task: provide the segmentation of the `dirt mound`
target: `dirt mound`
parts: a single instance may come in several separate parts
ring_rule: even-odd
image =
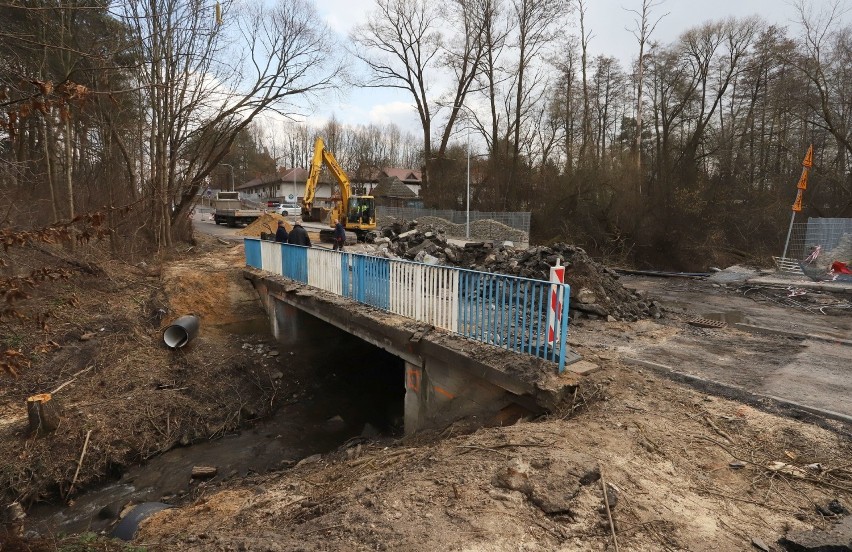
[[[238,246],[216,256],[206,257],[203,264],[196,259],[192,258],[176,262],[164,267],[162,271],[162,281],[165,293],[168,297],[168,310],[170,315],[167,319],[186,314],[200,315],[206,324],[224,324],[237,321],[246,317],[246,305],[250,305],[253,311],[256,297],[251,293],[251,288],[246,286],[238,269],[244,265],[243,248]]]
[[[442,229],[433,230],[431,226],[419,227],[405,231],[398,225],[383,230],[383,236],[374,241],[379,254],[388,257],[400,257],[419,262],[448,265],[488,272],[513,275],[538,280],[548,280],[550,268],[558,261],[566,267],[566,283],[570,283],[572,297],[571,308],[575,316],[583,315],[592,318],[612,316],[623,320],[634,321],[640,318],[661,318],[661,311],[657,302],[627,290],[618,280],[619,275],[592,259],[582,248],[562,243],[547,247],[541,246],[521,249],[484,242],[467,243],[463,248],[448,242]]]
[[[239,236],[260,237],[261,233],[275,233],[279,221],[283,221],[288,232],[292,230],[292,225],[287,221],[285,217],[276,213],[264,213],[256,220],[244,228],[236,232]]]

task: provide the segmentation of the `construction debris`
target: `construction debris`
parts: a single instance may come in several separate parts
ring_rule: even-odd
[[[830,527],[826,530],[800,531],[795,531],[787,534],[780,542],[787,550],[799,552],[818,552],[827,551],[852,552],[852,517],[846,517],[837,524]]]
[[[444,230],[430,225],[421,226],[415,221],[406,226],[396,224],[384,228],[374,243],[377,255],[389,258],[402,258],[428,264],[455,266],[484,272],[505,274],[540,280],[548,280],[550,268],[559,262],[566,267],[565,280],[571,287],[573,317],[583,316],[594,319],[606,319],[610,316],[618,320],[636,321],[640,318],[660,318],[662,314],[659,304],[645,295],[627,290],[618,280],[618,274],[593,260],[582,248],[562,243],[549,246],[536,246],[525,249],[484,241],[467,243],[462,247],[448,241]]]

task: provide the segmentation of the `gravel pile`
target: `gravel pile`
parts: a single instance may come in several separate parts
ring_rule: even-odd
[[[644,294],[631,292],[622,286],[615,272],[594,261],[582,248],[562,243],[550,246],[538,246],[524,249],[485,242],[468,243],[463,247],[449,243],[443,228],[423,227],[407,227],[397,224],[383,230],[382,234],[374,243],[378,255],[390,258],[402,258],[428,264],[455,266],[485,272],[505,274],[540,280],[548,280],[551,266],[555,265],[557,260],[566,267],[566,282],[571,285],[571,309],[574,316],[634,321],[640,318],[660,318],[662,314],[658,303]]]
[[[493,241],[498,242],[511,241],[515,243],[525,243],[529,240],[527,233],[499,222],[492,219],[483,219],[470,222],[470,231],[471,239]],[[436,231],[442,231],[448,237],[466,238],[467,227],[466,223],[456,224],[443,218],[430,216],[423,216],[409,223],[422,228],[430,228]],[[379,219],[379,226],[384,227],[396,224],[406,224],[406,222],[390,217],[384,217]]]

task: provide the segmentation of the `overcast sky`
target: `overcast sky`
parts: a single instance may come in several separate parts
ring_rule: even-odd
[[[653,11],[655,18],[667,14],[658,25],[652,39],[665,44],[673,41],[686,29],[709,20],[716,20],[732,16],[739,18],[757,14],[771,23],[795,28],[796,11],[789,0],[666,0]],[[386,123],[393,121],[405,130],[418,134],[420,127],[410,97],[402,91],[374,89],[361,90],[352,89],[343,97],[330,102],[310,118],[315,123],[327,120],[333,113],[340,122],[348,124]],[[638,53],[635,39],[627,28],[635,28],[634,15],[625,9],[640,9],[642,0],[588,0],[587,25],[593,35],[590,46],[592,57],[600,53],[620,58],[626,67]],[[373,9],[374,0],[317,0],[317,7],[330,26],[347,41],[348,34],[357,24],[363,22]],[[816,9],[830,4],[834,0],[805,0]]]

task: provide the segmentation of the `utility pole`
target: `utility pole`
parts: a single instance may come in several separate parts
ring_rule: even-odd
[[[466,200],[466,238],[470,239],[470,127],[468,124],[467,135],[467,171]]]

